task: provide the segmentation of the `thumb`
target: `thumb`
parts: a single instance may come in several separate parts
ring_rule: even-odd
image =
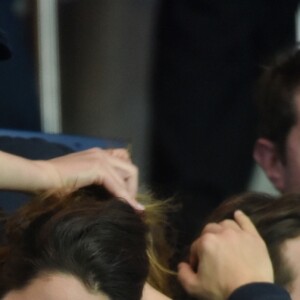
[[[244,213],[240,210],[238,210],[234,212],[234,218],[235,220],[242,229],[247,232],[254,234],[259,235],[259,234],[255,226],[252,222],[250,218]]]
[[[178,279],[181,284],[186,291],[190,294],[193,295],[196,291],[197,286],[199,286],[199,280],[197,274],[194,272],[189,264],[184,262],[181,262],[178,266]]]

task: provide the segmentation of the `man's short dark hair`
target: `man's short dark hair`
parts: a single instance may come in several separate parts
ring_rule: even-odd
[[[292,126],[296,124],[297,120],[295,101],[296,94],[300,91],[300,48],[297,46],[275,57],[269,65],[265,67],[264,71],[259,81],[256,100],[257,100],[257,104],[259,117],[259,124],[258,131],[259,137],[263,137],[268,139],[274,143],[277,148],[280,157],[284,162],[285,156],[286,141],[289,133]]]

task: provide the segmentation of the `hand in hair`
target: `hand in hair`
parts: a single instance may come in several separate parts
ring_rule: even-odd
[[[236,211],[234,216],[235,220],[226,220],[220,223],[210,223],[204,229],[200,237],[192,244],[190,258],[190,263],[180,263],[178,276],[181,283],[185,290],[191,295],[197,298],[220,300],[227,299],[230,294],[237,288],[245,284],[253,282],[273,282],[273,269],[265,243],[261,238],[253,224],[247,216],[240,211]]]
[[[39,160],[35,161],[26,159],[0,151],[0,164],[5,171],[0,177],[0,188],[4,189],[26,191],[30,192],[43,191],[54,189],[65,189],[74,190],[92,184],[102,185],[111,193],[115,196],[123,199],[136,209],[140,210],[144,208],[135,200],[137,191],[138,179],[138,172],[137,168],[130,160],[128,153],[125,149],[105,150],[97,148],[87,150],[78,152],[48,160]]]
[[[98,148],[95,148],[84,151],[78,152],[46,161],[46,165],[54,172],[48,172],[54,179],[58,187],[67,187],[71,189],[76,189],[93,184],[102,185],[110,192],[114,195],[123,199],[135,208],[141,210],[142,206],[136,202],[135,197],[136,197],[138,180],[138,169],[130,160],[127,150],[123,149],[107,150],[103,150]]]

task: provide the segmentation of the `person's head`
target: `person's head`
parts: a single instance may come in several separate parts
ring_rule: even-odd
[[[225,219],[233,219],[233,212],[239,209],[246,213],[251,219],[262,237],[265,241],[268,248],[274,269],[275,283],[288,289],[292,296],[293,300],[300,300],[300,263],[299,259],[300,247],[300,194],[287,194],[278,198],[273,197],[269,195],[257,193],[248,193],[231,198],[224,202],[208,217],[207,222],[219,222]]]
[[[275,58],[273,62],[265,68],[259,82],[257,96],[257,102],[259,117],[259,136],[254,149],[254,158],[263,169],[276,188],[281,191],[296,192],[300,191],[300,92],[300,49],[296,47]]]
[[[106,200],[94,190],[85,189],[67,196],[57,195],[51,195],[43,199],[38,199],[31,202],[6,221],[5,230],[5,240],[0,250],[0,298],[7,300],[34,299],[34,295],[38,295],[42,299],[75,299],[87,300],[102,299],[119,300],[128,299],[137,300],[141,298],[143,286],[149,274],[149,259],[148,255],[149,241],[149,229],[144,220],[145,215],[139,215],[133,208],[117,199],[110,197]]]

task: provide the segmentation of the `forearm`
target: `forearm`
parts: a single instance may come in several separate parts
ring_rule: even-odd
[[[40,161],[34,161],[0,151],[0,189],[12,190],[27,191],[33,192],[53,188],[55,187],[55,181],[58,182],[59,178],[55,179],[54,171],[51,172],[51,165],[48,166],[46,162]],[[53,173],[52,179],[49,180],[51,173]]]
[[[86,186],[94,184],[101,185],[114,195],[127,202],[133,207],[138,210],[144,210],[143,206],[135,200],[138,184],[138,169],[132,162],[129,157],[128,152],[124,149],[113,149],[105,150],[98,148],[93,148],[86,150],[77,152],[47,160],[31,160],[23,158],[0,151],[0,189],[24,191],[29,192],[39,192],[57,189],[64,189],[64,191],[71,191]]]

